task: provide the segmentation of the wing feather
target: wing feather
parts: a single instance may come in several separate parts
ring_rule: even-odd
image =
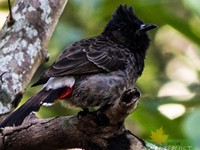
[[[123,69],[126,65],[126,57],[123,53],[122,50],[128,50],[125,48],[121,48],[117,47],[115,43],[109,43],[112,41],[107,41],[107,39],[98,37],[94,38],[93,38],[77,42],[72,45],[64,50],[60,55],[58,59],[45,71],[43,73],[37,83],[33,85],[43,84],[51,77],[59,77],[69,75],[74,75],[93,74],[107,72],[116,71],[114,70]],[[121,53],[122,52],[120,55],[117,53]]]

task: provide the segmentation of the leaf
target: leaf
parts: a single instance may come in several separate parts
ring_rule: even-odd
[[[160,145],[161,144],[167,140],[168,139],[168,135],[165,135],[163,130],[162,127],[157,130],[155,131],[157,132],[153,132],[152,130],[151,135],[151,137],[153,141]]]

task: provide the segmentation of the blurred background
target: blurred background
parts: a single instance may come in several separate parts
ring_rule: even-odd
[[[73,0],[68,2],[49,44],[48,49],[51,57],[49,62],[42,64],[33,78],[32,83],[36,81],[42,71],[50,65],[57,57],[60,52],[68,45],[81,39],[86,38],[100,34],[113,13],[119,4],[125,4],[133,6],[137,16],[146,23],[153,23],[158,25],[158,28],[149,32],[151,40],[151,45],[147,53],[144,72],[142,76],[137,83],[137,87],[141,90],[142,94],[137,110],[128,117],[126,121],[126,126],[137,136],[145,140],[151,140],[151,133],[162,127],[164,134],[168,135],[168,139],[172,141],[184,139],[191,142],[188,146],[192,145],[196,147],[195,149],[200,149],[200,86],[199,82],[200,68],[200,1],[196,0],[175,0],[171,1],[163,0],[89,0],[85,1],[81,0]],[[63,107],[60,103],[57,103],[50,107],[43,107],[37,115],[43,118],[64,115],[69,115],[76,114],[77,110]],[[7,0],[0,0],[0,26],[2,26],[8,14]],[[23,98],[25,100],[38,91],[41,87],[28,88]]]

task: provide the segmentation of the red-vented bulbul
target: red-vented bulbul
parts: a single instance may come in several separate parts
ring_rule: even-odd
[[[146,32],[156,27],[154,24],[144,24],[141,20],[136,17],[132,7],[129,7],[120,5],[115,12],[102,33],[98,36],[76,42],[69,46],[63,51],[55,62],[45,71],[43,73],[38,81],[34,85],[44,84],[43,89],[34,96],[29,99],[19,108],[0,123],[0,127],[19,125],[23,122],[24,118],[34,111],[34,112],[38,111],[41,105],[45,103],[52,103],[57,100],[61,99],[70,104],[77,107],[86,108],[97,106],[103,106],[106,104],[113,103],[126,90],[134,86],[137,79],[142,73],[144,66],[144,61],[147,49],[150,41]]]

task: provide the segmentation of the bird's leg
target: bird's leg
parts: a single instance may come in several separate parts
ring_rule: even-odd
[[[97,121],[99,125],[105,125],[109,123],[109,119],[107,117],[104,113],[101,112],[103,112],[111,106],[111,104],[107,104],[97,110],[96,113],[98,121],[97,119]]]
[[[81,112],[88,113],[89,113],[89,109],[87,108],[83,108],[83,111]]]
[[[83,111],[78,112],[78,118],[82,118],[80,117],[84,116],[89,113],[89,109],[87,108],[83,108],[82,107]]]
[[[141,95],[141,94],[138,88],[136,87],[132,88],[134,89],[129,89],[125,91],[124,92],[121,97],[121,99],[120,97],[122,103],[128,106],[133,105],[135,105],[135,109],[137,106],[137,102]],[[109,123],[109,119],[107,117],[103,112],[111,106],[113,104],[106,104],[106,105],[98,109],[96,113],[98,121],[97,119],[97,121],[99,125],[105,125]]]

